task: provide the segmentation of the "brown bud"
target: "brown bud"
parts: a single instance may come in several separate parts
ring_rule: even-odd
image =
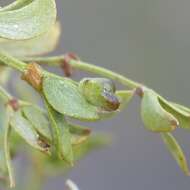
[[[42,72],[41,68],[38,64],[34,63],[31,63],[27,65],[27,68],[23,75],[22,74],[21,78],[26,81],[33,87],[37,90],[40,91],[42,88]]]
[[[137,87],[135,91],[135,94],[139,96],[141,99],[143,97],[144,91],[143,86],[139,86],[141,87]]]
[[[78,56],[73,53],[67,53],[64,57],[63,61],[61,63],[61,67],[63,70],[66,77],[70,77],[72,75],[73,71],[73,69],[71,65],[70,66],[70,61],[73,60],[79,60]]]
[[[17,111],[19,108],[19,104],[17,99],[13,98],[14,99],[9,100],[7,104],[8,105],[15,111]]]

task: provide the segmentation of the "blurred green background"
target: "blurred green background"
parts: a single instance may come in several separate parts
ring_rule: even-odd
[[[184,0],[179,1],[175,0],[79,0],[57,0],[58,14],[63,27],[63,32],[59,46],[54,54],[59,54],[65,52],[75,52],[80,56],[82,60],[111,69],[147,85],[153,88],[167,98],[190,107],[190,87],[189,83],[190,75],[190,14],[189,9],[190,5],[190,1]],[[139,109],[140,100],[136,97],[131,103],[127,110],[119,114],[119,116],[113,119],[92,125],[95,130],[103,131],[114,134],[114,140],[111,146],[98,152],[94,152],[83,160],[66,176],[59,176],[53,179],[48,179],[44,189],[48,190],[59,189],[64,189],[64,182],[67,178],[71,178],[79,185],[81,190],[117,190],[121,189],[134,190],[142,189],[145,190],[166,190],[189,189],[190,185],[190,179],[182,173],[175,162],[166,150],[158,134],[155,134],[145,131],[140,118]],[[188,131],[177,130],[176,135],[184,148],[188,159],[190,160],[190,135]],[[76,79],[85,75],[76,73]],[[10,2],[6,0],[0,0],[2,4]]]

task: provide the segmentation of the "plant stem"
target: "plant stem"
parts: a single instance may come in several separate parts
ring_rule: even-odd
[[[126,86],[133,89],[138,87],[142,85],[141,84],[131,80],[119,74],[104,68],[87,63],[77,60],[72,59],[69,63],[72,67],[80,70],[89,72],[100,75],[100,76],[107,77],[113,80],[117,81]],[[61,62],[62,63],[65,58],[65,56],[61,55],[62,56],[47,57],[29,58],[24,58],[23,60],[27,62],[36,62],[40,64],[46,64],[50,66],[59,66]]]
[[[17,59],[11,56],[5,52],[1,51],[0,52],[0,62],[13,68],[19,71],[24,72],[26,68],[26,64],[24,62],[20,61]]]
[[[77,60],[71,59],[69,62],[70,65],[74,68],[85,71],[100,75],[100,76],[107,77],[111,79],[119,82],[129,88],[133,89],[138,87],[142,85],[141,84],[131,80],[119,74],[104,68],[87,63]],[[46,57],[30,58],[25,58],[21,61],[17,59],[2,51],[0,53],[0,62],[13,68],[19,71],[23,72],[26,70],[27,64],[23,62],[23,61],[28,62],[36,62],[40,64],[42,64],[53,65],[53,66],[57,65],[57,66],[64,61],[65,57],[65,56]]]
[[[27,64],[22,61],[18,60],[18,59],[11,56],[5,52],[1,51],[0,52],[0,64],[4,64],[13,68],[14,69],[15,69],[23,73],[27,70]],[[44,70],[42,71],[44,75],[46,75],[58,78],[59,79],[63,79],[63,77],[61,77],[55,74],[48,72]],[[72,80],[67,78],[67,80],[69,80],[74,83],[76,84],[76,82]]]
[[[12,97],[0,84],[0,97],[4,99],[5,101],[6,102],[7,102],[13,99],[13,95]],[[26,106],[31,105],[31,103],[21,100],[18,100],[19,105],[22,106]]]
[[[0,97],[1,97],[6,101],[8,101],[12,99],[12,97],[1,85],[0,87]]]

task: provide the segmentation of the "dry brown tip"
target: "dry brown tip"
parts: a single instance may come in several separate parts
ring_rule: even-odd
[[[175,130],[178,126],[179,128],[179,122],[175,120],[172,120],[170,121],[172,130]]]
[[[44,141],[46,140],[41,139],[40,137],[38,140],[38,144],[43,150],[43,152],[48,153],[50,148],[50,145],[46,142]]]
[[[84,133],[82,134],[86,135],[90,135],[90,134],[92,130],[90,129],[84,129]]]
[[[31,63],[27,65],[27,68],[23,75],[21,76],[21,80],[22,79],[28,82],[31,86],[35,88],[36,90],[41,91],[42,87],[42,70],[40,66],[38,64],[34,63]]]

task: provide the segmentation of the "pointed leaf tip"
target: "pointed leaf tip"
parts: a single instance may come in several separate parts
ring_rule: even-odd
[[[116,94],[119,99],[120,103],[119,111],[120,110],[121,110],[126,107],[132,98],[135,92],[134,90],[123,90],[119,91],[116,91]]]
[[[73,124],[69,124],[69,129],[72,135],[72,144],[73,146],[81,144],[88,140],[89,137],[91,132],[91,129],[84,127],[82,127],[78,125]]]

